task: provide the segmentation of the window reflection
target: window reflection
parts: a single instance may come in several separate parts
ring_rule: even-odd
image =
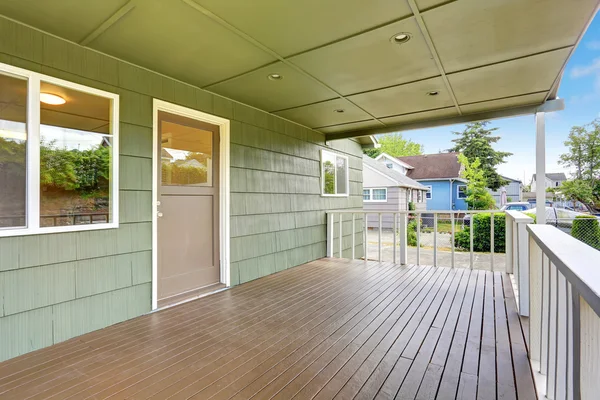
[[[26,158],[27,132],[26,128],[27,80],[0,74],[0,228],[21,227],[26,226]]]
[[[111,202],[111,188],[112,136],[110,130],[110,111],[111,103],[109,99],[42,82],[40,92],[51,94],[64,100],[64,104],[55,104],[41,103],[40,150],[40,227],[106,223],[111,222],[110,210]]]
[[[177,119],[182,122],[178,123],[161,119],[160,125],[161,133],[161,177],[162,185],[207,186],[212,186],[213,150],[213,132],[184,124],[188,118],[161,113],[161,117]]]

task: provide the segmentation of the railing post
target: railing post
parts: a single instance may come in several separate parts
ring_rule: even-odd
[[[393,259],[393,263],[396,264],[397,262],[397,248],[396,250],[397,244],[396,238],[397,232],[397,219],[398,215],[397,213],[393,213]]]
[[[509,213],[505,213],[505,265],[506,273],[512,274],[514,273],[513,254],[513,248],[514,244],[513,237],[513,220]]]
[[[399,252],[400,250],[400,264],[407,264],[407,233],[407,213],[403,213],[399,215],[400,221],[399,243],[400,247]]]
[[[437,228],[438,222],[438,214],[434,212],[434,224],[433,251],[433,266],[437,268],[437,234],[438,226]]]
[[[518,253],[517,264],[517,274],[516,278],[519,291],[519,313],[523,316],[529,316],[530,312],[530,261],[528,239],[529,236],[526,229],[527,223],[516,223],[516,236],[513,241],[517,243],[516,248]]]
[[[355,221],[355,213],[352,213],[351,222],[352,228],[351,226],[352,231],[351,236],[351,258],[353,259],[357,258],[355,256],[355,228],[356,230]]]
[[[343,258],[343,213],[340,212],[339,219],[339,258]]]
[[[474,231],[475,217],[475,213],[471,213],[470,224],[469,228],[470,230],[470,269],[472,270],[474,267]]]
[[[382,213],[378,213],[379,218],[378,219],[378,262],[382,262]]]
[[[539,366],[541,355],[541,325],[542,303],[542,251],[532,237],[529,237],[529,254],[530,278],[529,285],[530,299],[529,340],[530,359],[538,363],[538,369],[542,366]]]
[[[490,266],[492,273],[494,270],[494,241],[495,237],[494,226],[495,223],[494,218],[494,214],[492,211],[490,214]]]
[[[416,236],[416,264],[420,266],[420,243],[421,223],[421,213],[415,213],[415,217],[417,220],[417,224],[416,231],[417,229]]]
[[[450,212],[451,220],[451,267],[455,269],[455,217],[454,212]]]
[[[334,242],[333,244],[334,238],[333,239],[334,225],[334,217],[333,213],[329,213],[327,216],[327,257],[333,257],[333,250]]]
[[[365,263],[368,259],[368,214],[364,212],[363,217],[363,257],[365,261]]]

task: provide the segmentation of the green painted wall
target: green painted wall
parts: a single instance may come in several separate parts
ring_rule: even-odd
[[[339,141],[332,145],[336,151],[349,156],[351,196],[347,198],[320,197],[320,150],[326,148],[322,134],[244,105],[97,53],[4,19],[0,18],[0,62],[32,70],[63,79],[120,94],[120,229],[5,238],[0,238],[0,361],[97,329],[146,313],[151,309],[151,273],[152,97],[231,119],[231,284],[238,284],[326,256],[326,224],[325,210],[362,207],[362,166],[360,146],[352,140]],[[351,238],[349,234],[344,239],[344,256],[350,255]],[[348,218],[344,231],[350,233],[350,223]],[[357,233],[357,244],[362,244],[362,235]],[[362,246],[358,246],[356,255],[361,255]]]

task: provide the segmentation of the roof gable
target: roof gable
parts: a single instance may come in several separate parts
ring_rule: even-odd
[[[393,182],[398,186],[411,188],[416,189],[426,190],[426,187],[421,184],[397,171],[394,170],[387,167],[382,163],[371,158],[366,155],[363,155],[363,166],[372,170],[385,177]],[[368,183],[363,181],[363,186],[367,187]]]

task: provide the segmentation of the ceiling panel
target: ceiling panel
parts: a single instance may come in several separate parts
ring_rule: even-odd
[[[440,109],[408,114],[390,117],[381,119],[382,122],[387,125],[404,124],[409,124],[418,122],[438,119],[450,117],[458,116],[458,112],[455,107],[449,107]]]
[[[373,128],[382,127],[384,126],[376,120],[371,120],[367,121],[363,121],[344,124],[318,128],[319,131],[325,133],[330,133],[350,131]]]
[[[446,72],[451,72],[502,61],[572,45],[576,42],[579,34],[594,11],[598,0],[459,0],[423,13],[424,20]]]
[[[206,89],[268,111],[272,111],[295,107],[306,104],[313,103],[337,97],[335,93],[287,65],[280,61],[228,81],[207,87]],[[278,74],[284,78],[278,80],[269,80],[269,74]]]
[[[547,92],[541,92],[543,93],[538,93],[495,100],[469,104],[460,106],[463,113],[467,114],[474,113],[483,112],[496,109],[502,109],[528,105],[540,105],[544,100]]]
[[[344,95],[367,91],[440,75],[439,71],[415,20],[412,17],[360,35],[293,57],[291,61]],[[410,33],[411,38],[408,42],[401,44],[393,43],[390,39],[399,33]]]
[[[410,9],[405,1],[391,0],[313,0],[293,1],[271,0],[193,0],[284,57],[311,49],[331,42],[399,19],[411,15]]]
[[[77,42],[81,41],[129,1],[127,0],[88,0],[84,1],[80,0],[41,1],[37,0],[5,0],[0,2],[0,14],[4,15],[61,37]]]
[[[446,89],[442,79],[438,77],[375,91],[360,94],[348,97],[349,99],[376,117],[384,117],[452,106],[453,104],[452,100]],[[439,95],[431,96],[427,94],[433,91],[437,91]]]
[[[371,116],[349,102],[343,99],[336,99],[323,102],[277,112],[275,114],[312,128],[321,127],[359,121],[369,120]],[[336,112],[336,110],[344,110],[344,112]]]
[[[90,44],[93,48],[196,85],[202,86],[234,76],[274,61],[274,58],[230,31],[224,28],[180,0],[145,0]]]
[[[449,80],[459,104],[469,103],[526,94],[544,91],[548,91],[551,87],[569,53],[570,49],[564,49],[507,62],[448,75]]]
[[[456,0],[415,0],[417,7],[420,11],[427,10],[434,7],[447,3],[450,1],[458,1]]]

